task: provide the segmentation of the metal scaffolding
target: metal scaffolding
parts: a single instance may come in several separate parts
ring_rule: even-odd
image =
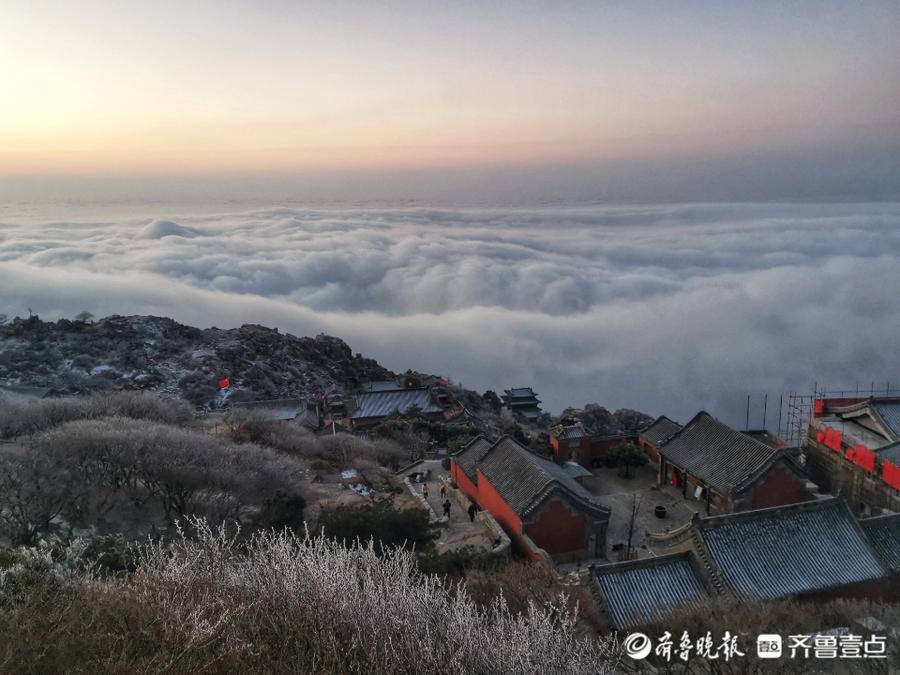
[[[816,399],[845,399],[900,396],[900,390],[895,386],[892,390],[890,382],[885,383],[883,387],[877,386],[875,382],[871,382],[869,386],[860,386],[858,382],[853,389],[828,389],[815,383],[810,392],[788,392],[786,399],[782,396],[782,409],[779,413],[779,436],[788,446],[797,447],[805,447],[808,429]]]

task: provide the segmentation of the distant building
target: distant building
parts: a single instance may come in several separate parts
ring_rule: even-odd
[[[350,416],[352,426],[356,428],[374,425],[395,414],[408,414],[414,410],[423,415],[441,416],[445,409],[435,401],[430,388],[419,388],[381,389],[363,392],[357,397],[356,406]]]
[[[579,422],[574,424],[556,426],[550,433],[550,444],[553,449],[555,461],[561,464],[565,462],[576,462],[582,466],[588,468],[597,466],[610,449],[623,443],[634,442],[634,437],[623,433],[606,435],[589,434]]]
[[[656,541],[657,558],[594,567],[594,575],[602,605],[617,628],[624,629],[659,621],[675,608],[699,602],[706,597],[724,597],[760,601],[793,598],[816,601],[846,598],[893,599],[898,591],[889,570],[865,531],[864,521],[857,522],[844,500],[831,498],[823,500],[711,517],[696,516],[689,526]]]
[[[521,553],[533,559],[542,559],[545,554],[555,561],[605,557],[606,533],[610,513],[573,476],[571,471],[537,455],[506,435],[493,444],[479,436],[451,458],[451,474],[458,487],[482,508],[490,513],[504,529]]]
[[[707,513],[718,514],[790,504],[815,499],[815,486],[810,484],[803,470],[786,450],[773,448],[723,424],[702,410],[689,422],[655,446],[659,455],[658,481],[662,485],[668,483],[680,489],[684,496],[705,501]]]
[[[529,387],[506,389],[502,398],[504,405],[517,417],[528,423],[535,423],[542,413],[540,406],[540,401],[537,397],[536,393]]]
[[[374,392],[397,391],[402,390],[406,388],[399,378],[397,379],[370,382],[363,387],[363,392]]]
[[[638,442],[639,446],[645,448],[653,461],[658,462],[659,460],[658,446],[676,433],[681,430],[682,426],[665,416],[660,416],[648,426],[638,432]]]
[[[345,397],[339,392],[333,392],[323,395],[324,406],[328,416],[333,422],[340,422],[345,420],[348,415],[348,406]]]
[[[314,399],[309,401],[299,398],[290,398],[239,402],[232,404],[232,410],[246,412],[263,421],[279,422],[289,422],[304,426],[312,430],[317,430],[321,422],[319,407]]]
[[[806,451],[807,466],[812,478],[830,492],[844,496],[858,513],[876,514],[883,510],[900,511],[900,397],[864,398],[816,399],[808,431]]]

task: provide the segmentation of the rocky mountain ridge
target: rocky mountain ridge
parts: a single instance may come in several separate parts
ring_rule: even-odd
[[[48,323],[37,317],[17,318],[0,327],[0,386],[45,389],[55,394],[82,394],[107,390],[137,389],[154,391],[165,396],[185,399],[200,407],[215,408],[229,401],[298,397],[309,395],[316,390],[352,392],[365,382],[392,378],[396,375],[373,360],[354,353],[344,341],[333,336],[298,337],[251,323],[231,329],[189,327],[163,317],[114,315],[97,321],[60,320]],[[217,384],[226,377],[231,382],[226,394]]]

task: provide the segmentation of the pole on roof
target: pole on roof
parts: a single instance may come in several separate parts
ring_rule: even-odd
[[[749,430],[749,422],[750,400],[750,396],[748,393],[747,400],[746,413],[745,430]]]
[[[765,430],[766,428],[767,400],[768,394],[766,393],[765,392],[764,399],[764,405],[762,423],[762,429]]]
[[[778,430],[777,432],[779,437],[781,437],[782,431],[781,427],[782,423],[783,401],[783,389],[780,395],[779,406]]]

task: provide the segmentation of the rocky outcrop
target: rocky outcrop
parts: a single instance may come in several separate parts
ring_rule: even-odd
[[[391,378],[396,376],[375,361],[353,353],[345,342],[332,336],[298,337],[258,325],[246,325],[233,329],[200,329],[183,325],[167,318],[144,316],[113,316],[93,322],[69,321],[45,322],[36,317],[16,319],[0,328],[0,384],[41,387],[58,394],[80,394],[106,390],[147,389],[171,397],[184,398],[201,407],[217,407],[228,401],[309,396],[316,389],[352,392],[365,382]],[[226,396],[220,389],[217,382],[226,377],[232,383]]]

